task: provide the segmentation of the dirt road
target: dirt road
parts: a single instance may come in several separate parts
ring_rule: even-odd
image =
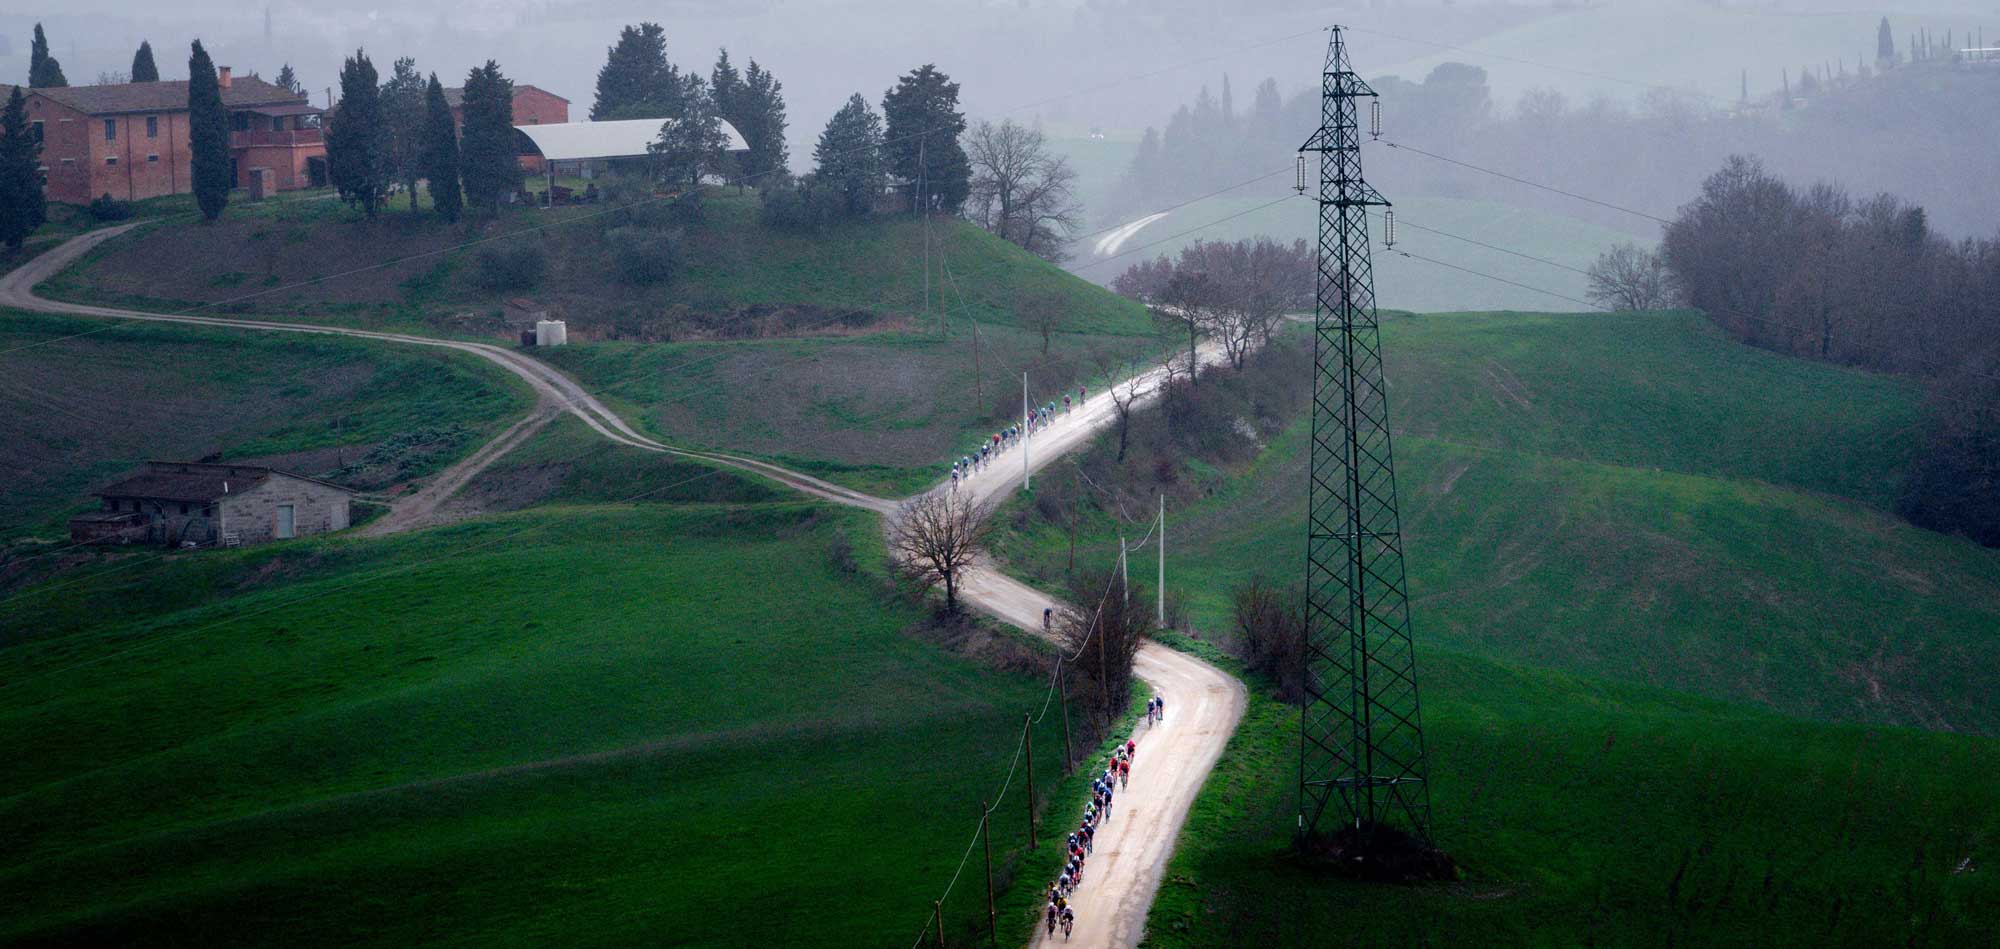
[[[1070,946],[1136,946],[1185,815],[1244,712],[1246,693],[1242,683],[1207,663],[1149,642],[1138,653],[1134,672],[1142,683],[1166,700],[1166,722],[1137,732],[1138,751],[1129,788],[1117,797],[1112,819],[1100,830],[1083,886],[1074,895],[1078,925]],[[0,305],[31,311],[125,320],[341,336],[457,350],[489,360],[524,380],[539,396],[534,412],[427,485],[397,520],[398,527],[422,524],[436,505],[562,410],[573,414],[608,439],[635,448],[706,460],[758,474],[822,499],[893,516],[898,504],[761,461],[723,453],[680,450],[639,433],[565,374],[520,352],[488,344],[276,321],[154,313],[41,299],[32,288],[131,224],[82,235],[0,277]],[[1000,619],[1039,634],[1043,609],[1057,604],[1051,597],[987,567],[966,578],[962,593],[968,601]],[[1044,468],[1117,419],[1111,393],[1101,391],[1027,440],[1030,471]],[[1020,487],[1023,448],[1015,446],[961,487],[986,502]],[[1157,367],[1115,386],[1120,398],[1150,399],[1165,373]],[[1065,826],[1082,815],[1050,814],[1051,826]],[[1204,363],[1222,358],[1218,349],[1203,348]]]

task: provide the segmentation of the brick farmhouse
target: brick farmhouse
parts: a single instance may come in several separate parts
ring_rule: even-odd
[[[350,525],[352,491],[339,485],[262,466],[152,461],[131,476],[95,492],[102,500],[102,509],[75,517],[69,523],[73,541],[89,543],[121,543],[140,542],[170,546],[251,544],[344,529]]]
[[[192,192],[187,81],[23,89],[31,130],[41,142],[46,194],[51,200],[81,204],[105,195],[126,201]],[[326,185],[327,170],[320,111],[304,97],[254,77],[232,78],[229,67],[217,69],[222,100],[231,118],[230,146],[234,187],[249,188],[254,177],[276,191]],[[9,95],[13,88],[0,85],[0,98]]]

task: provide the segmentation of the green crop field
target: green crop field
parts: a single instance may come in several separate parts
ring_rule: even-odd
[[[440,450],[341,480],[419,477],[472,449],[526,411],[532,396],[514,377],[480,360],[444,353],[331,338],[111,322],[0,311],[0,400],[0,468],[10,472],[8,503],[0,517],[0,536],[59,531],[62,519],[79,506],[90,507],[89,489],[146,459],[192,460],[216,453],[227,459],[262,459],[305,474],[325,475],[397,437],[424,432],[444,432]]]
[[[171,559],[136,574],[88,577],[61,596],[13,600],[0,618],[0,729],[13,764],[0,779],[0,817],[11,830],[0,872],[0,941],[16,944],[159,942],[407,945],[414,942],[880,944],[913,937],[957,864],[981,800],[999,789],[1025,713],[1041,706],[1046,677],[951,653],[910,631],[920,611],[884,591],[879,525],[863,513],[797,503],[676,506],[644,503],[545,507],[379,541],[321,538]],[[1074,799],[1059,781],[1059,723],[1038,725],[1036,775],[1043,798]],[[995,820],[995,852],[1004,885],[1020,857],[1020,810]],[[953,933],[970,933],[983,893],[961,881],[946,909]],[[644,478],[667,476],[636,457],[594,461]],[[555,501],[592,493],[573,483]]]
[[[1292,943],[1316,925],[1368,944],[1415,937],[1454,942],[1712,941],[1761,932],[1843,942],[1963,942],[1995,924],[1995,891],[1979,874],[1951,872],[2000,830],[1987,773],[2000,766],[1999,719],[1989,699],[2000,679],[2000,553],[1910,527],[1887,512],[1902,464],[1915,450],[1916,392],[1903,382],[1775,356],[1732,344],[1686,314],[1594,315],[1482,314],[1393,317],[1384,328],[1414,618],[1432,743],[1439,835],[1467,868],[1464,883],[1408,891],[1328,882],[1283,856],[1295,801],[1297,714],[1261,695],[1190,820],[1148,929],[1155,944]],[[1246,464],[1189,466],[1170,486],[1167,575],[1205,643],[1230,638],[1229,591],[1255,574],[1296,577],[1304,516],[1305,421],[1292,415]],[[1052,581],[1065,568],[1070,534],[1039,505],[1016,504],[1001,546],[1018,568]],[[1110,464],[1107,440],[1078,462],[1102,492],[1151,500],[1158,471]],[[1096,563],[1114,555],[1121,523],[1103,499],[1078,528],[1078,560]],[[1144,534],[1143,514],[1128,509],[1127,536]]]

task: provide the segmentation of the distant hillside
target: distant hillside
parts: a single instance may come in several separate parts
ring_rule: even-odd
[[[1989,698],[2000,685],[2000,553],[1908,526],[1884,508],[1913,445],[1916,394],[1905,382],[1780,357],[1732,343],[1694,314],[1396,316],[1384,335],[1436,834],[1465,872],[1457,884],[1411,887],[1352,884],[1294,860],[1299,714],[1254,673],[1251,708],[1188,818],[1147,925],[1148,945],[1308,944],[1332,931],[1357,944],[1969,943],[2000,926],[2000,882],[1981,869],[2000,824],[2000,794],[1984,776],[2000,767],[2000,717]],[[1113,436],[1037,479],[1036,499],[1003,510],[1003,552],[1015,568],[1058,583],[1074,547],[1079,568],[1113,563],[1121,537],[1144,536],[1156,494],[1167,494],[1167,584],[1199,639],[1168,636],[1171,644],[1213,657],[1234,638],[1230,592],[1254,574],[1295,584],[1303,548],[1307,437],[1304,355],[1271,353],[1259,379],[1235,388],[1211,375],[1206,406],[1175,410],[1204,428],[1173,433],[1155,412],[1138,421],[1123,465]],[[1131,566],[1151,578],[1151,546]]]

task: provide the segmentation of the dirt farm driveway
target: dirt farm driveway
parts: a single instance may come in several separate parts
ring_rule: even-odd
[[[1130,786],[1118,796],[1111,820],[1100,829],[1086,880],[1073,898],[1078,924],[1070,945],[1135,947],[1187,811],[1244,713],[1247,692],[1240,681],[1205,662],[1148,641],[1138,653],[1134,674],[1166,702],[1167,720],[1135,734],[1138,745]],[[539,396],[531,414],[446,471],[371,528],[377,533],[422,526],[445,498],[560,412],[573,414],[605,438],[636,448],[708,461],[752,472],[821,499],[895,516],[897,504],[761,461],[722,453],[681,450],[639,433],[565,374],[520,352],[489,344],[287,322],[157,313],[48,300],[35,296],[33,288],[104,241],[136,225],[124,225],[83,234],[0,277],[0,305],[30,311],[110,319],[341,336],[458,350],[490,361],[525,381]],[[985,566],[967,578],[961,592],[977,608],[1039,636],[1043,609],[1056,604],[1050,596]],[[1101,391],[1027,440],[1031,468],[1039,469],[1079,446],[1116,418],[1110,394]],[[996,500],[1020,484],[1022,447],[1015,447],[962,487],[983,501]],[[1165,373],[1157,367],[1115,386],[1144,400]],[[1050,814],[1051,827],[1061,827],[1081,815]],[[1223,357],[1211,347],[1200,354],[1209,363]]]

